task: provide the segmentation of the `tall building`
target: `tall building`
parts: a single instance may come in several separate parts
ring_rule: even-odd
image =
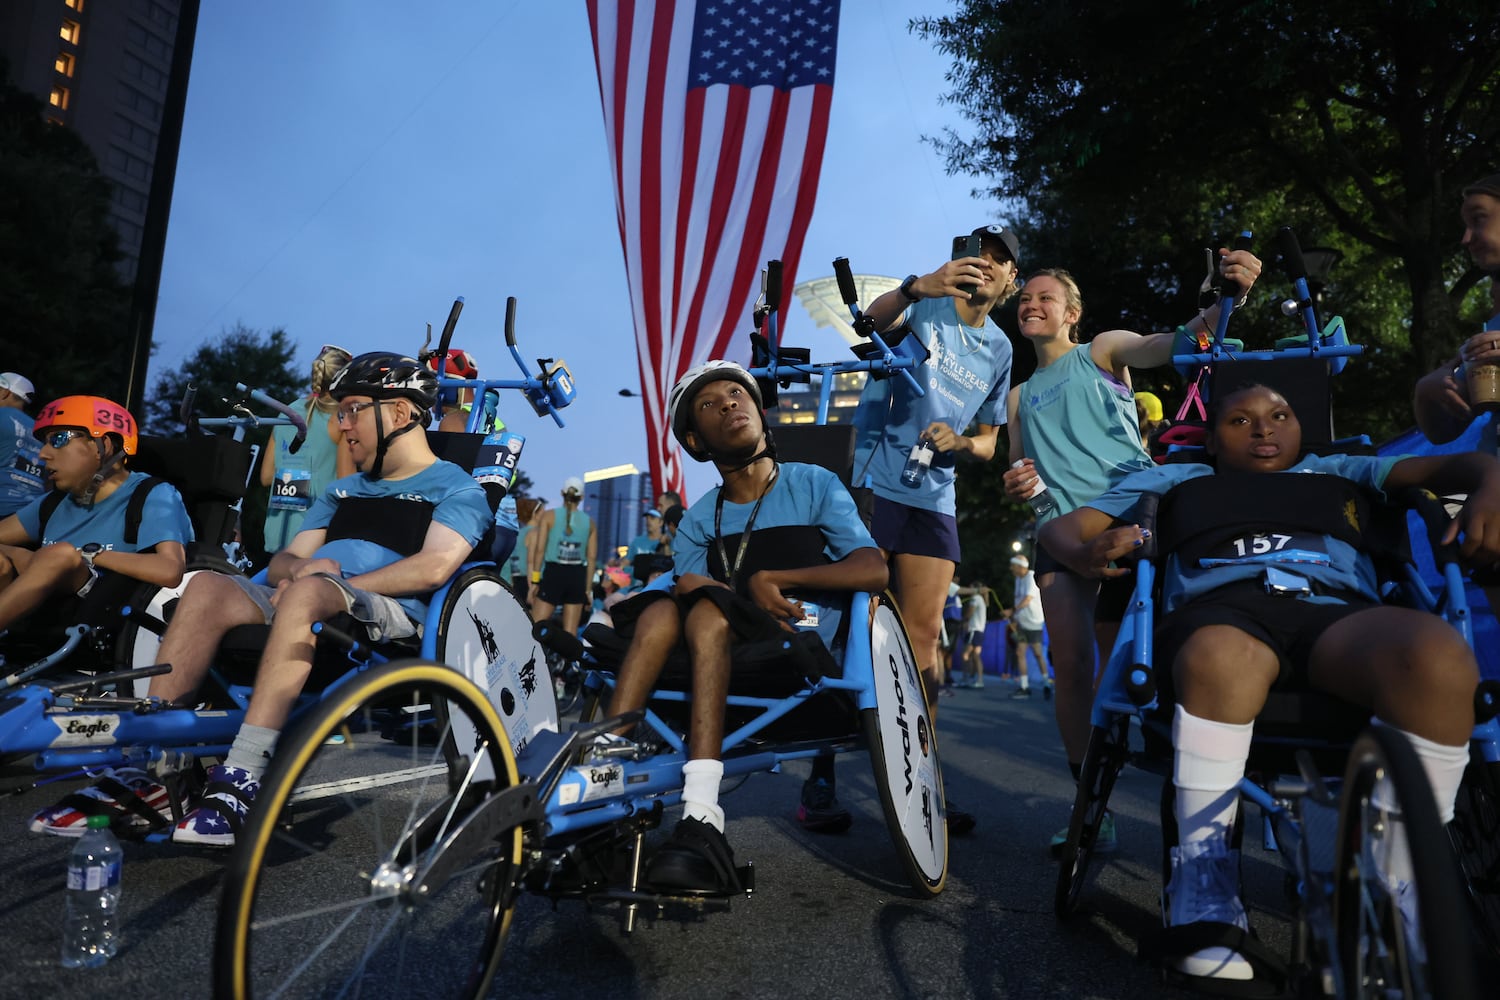
[[[119,236],[121,277],[133,290],[129,334],[133,355],[126,405],[137,410],[142,399],[200,0],[8,0],[0,6],[0,46],[15,84],[46,102],[46,120],[73,129],[93,151],[101,170],[114,186],[110,218]]]
[[[811,383],[795,384],[777,390],[778,404],[766,413],[770,426],[792,424],[807,424],[816,422],[817,412],[820,402],[819,380],[815,379]],[[827,423],[849,423],[853,418],[866,378],[865,372],[836,373],[828,404]]]
[[[601,565],[629,545],[636,536],[644,532],[644,512],[650,509],[655,499],[649,472],[642,472],[633,465],[627,464],[585,473],[584,509],[594,518],[596,524],[599,561]]]

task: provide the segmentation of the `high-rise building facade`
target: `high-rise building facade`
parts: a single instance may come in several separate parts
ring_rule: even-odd
[[[16,85],[43,100],[47,120],[74,130],[93,151],[102,171],[114,188],[110,215],[124,258],[120,264],[121,277],[133,290],[129,335],[134,353],[128,402],[134,408],[142,396],[184,110],[200,0],[7,0],[0,4],[0,46]]]
[[[644,515],[655,501],[649,472],[642,472],[633,465],[626,464],[585,473],[584,509],[594,518],[597,530],[598,558],[601,565],[628,545],[638,535],[644,532]]]

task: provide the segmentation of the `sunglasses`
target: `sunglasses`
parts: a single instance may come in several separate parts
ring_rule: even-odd
[[[42,439],[43,443],[54,450],[59,450],[65,447],[75,438],[89,436],[87,432],[79,429],[59,429],[46,434]]]
[[[354,356],[348,350],[338,345],[332,344],[322,344],[319,349],[316,356],[320,357],[330,352],[338,352],[342,354],[347,358],[351,358]]]

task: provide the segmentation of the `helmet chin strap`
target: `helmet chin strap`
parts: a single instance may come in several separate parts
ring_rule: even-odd
[[[383,465],[390,443],[395,439],[419,426],[419,422],[415,417],[403,427],[393,431],[388,435],[384,433],[383,418],[382,413],[383,407],[376,405],[375,410],[375,417],[377,437],[377,445],[375,461],[367,476],[373,479],[379,479],[383,469]]]
[[[726,475],[738,472],[764,458],[769,457],[775,460],[777,455],[775,443],[770,429],[766,427],[762,441],[758,451],[754,446],[738,454],[749,454],[748,458],[739,461],[736,455],[727,455],[722,458],[711,453],[710,458],[722,474]]]
[[[79,506],[85,509],[91,509],[94,504],[97,491],[114,472],[116,467],[124,459],[124,451],[117,451],[110,455],[105,454],[104,438],[99,438],[94,441],[99,454],[100,464],[99,468],[91,478],[89,484],[82,493],[74,495],[73,500]]]

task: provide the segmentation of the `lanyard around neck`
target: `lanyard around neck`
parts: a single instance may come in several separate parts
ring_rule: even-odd
[[[745,555],[751,531],[763,501],[779,477],[779,464],[773,466],[773,471],[764,489],[756,500],[742,529],[735,559],[731,567],[727,556],[722,529],[722,515],[724,499],[722,486],[716,498],[714,524],[715,528],[715,542],[722,565],[726,574],[726,582],[732,590],[736,588],[736,578]]]

